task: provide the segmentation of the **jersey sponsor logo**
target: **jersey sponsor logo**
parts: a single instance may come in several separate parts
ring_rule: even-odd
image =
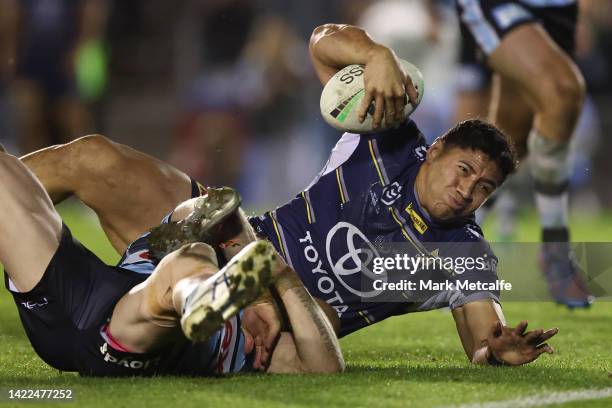
[[[421,234],[424,234],[428,228],[427,224],[426,224],[422,218],[413,208],[413,203],[411,202],[405,209],[405,210],[409,215],[413,223],[414,228]]]
[[[386,273],[376,274],[369,269],[373,261],[374,257],[379,257],[378,251],[362,232],[355,225],[345,222],[339,222],[328,232],[326,240],[326,251],[329,264],[337,280],[346,289],[350,292],[360,297],[365,298],[373,297],[380,294],[381,290],[375,290],[373,286],[365,283],[364,278],[373,281],[381,279],[386,281]],[[353,276],[357,274],[359,275],[358,280]],[[332,245],[336,251],[331,251]]]
[[[316,285],[320,293],[326,302],[335,310],[339,317],[342,317],[342,314],[348,310],[348,307],[340,294],[336,289],[334,280],[329,276],[329,272],[323,267],[323,263],[317,250],[313,244],[313,242],[310,231],[307,231],[306,235],[298,240],[303,246],[303,251],[305,259],[309,262],[311,268],[311,272],[315,277],[316,281]]]
[[[48,304],[48,301],[46,297],[43,297],[39,302],[29,301],[25,302],[21,302],[22,306],[29,310],[32,310],[36,308],[42,307]]]
[[[402,186],[397,182],[395,182],[390,185],[385,186],[383,189],[381,199],[380,199],[383,204],[390,206],[397,201],[397,199],[401,197]]]
[[[137,370],[145,370],[151,366],[156,365],[159,363],[161,357],[157,357],[152,359],[144,360],[137,359],[132,357],[128,357],[120,358],[114,355],[110,354],[109,349],[112,350],[108,345],[106,341],[99,349],[100,352],[105,362],[118,365],[127,368]]]

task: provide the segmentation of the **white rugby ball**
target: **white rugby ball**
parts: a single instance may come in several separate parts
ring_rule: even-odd
[[[321,94],[320,103],[321,114],[326,122],[333,127],[341,131],[364,134],[382,130],[372,128],[374,107],[372,103],[363,122],[359,122],[358,113],[359,107],[364,96],[364,82],[363,75],[366,69],[361,65],[349,65],[338,72],[327,82]],[[399,59],[401,66],[409,76],[418,93],[418,99],[416,104],[406,103],[403,116],[408,117],[416,108],[422,99],[424,91],[424,83],[422,74],[416,66],[404,60]],[[386,125],[383,115],[382,128]]]

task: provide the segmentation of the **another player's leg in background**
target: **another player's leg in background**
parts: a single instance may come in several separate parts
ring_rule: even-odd
[[[105,232],[114,248],[121,254],[131,242],[160,222],[163,217],[183,201],[191,198],[191,185],[189,177],[177,169],[159,160],[121,144],[115,143],[100,135],[90,135],[63,145],[49,147],[27,155],[20,159],[37,175],[55,205],[73,194],[95,211]]]
[[[520,26],[505,36],[497,48],[489,55],[488,62],[492,69],[502,77],[501,85],[518,88],[535,113],[532,128],[529,133],[527,144],[530,155],[530,165],[535,184],[535,198],[542,228],[543,252],[543,267],[555,300],[571,307],[584,307],[589,305],[592,299],[585,289],[573,262],[569,248],[568,207],[569,143],[582,107],[584,96],[584,81],[578,69],[568,56],[555,45],[553,41],[539,24],[529,23]],[[505,99],[501,96],[498,108],[500,112],[517,107],[504,108]],[[511,125],[510,133],[517,131]]]
[[[0,211],[3,215],[0,219],[0,261],[3,265],[12,283],[18,291],[25,292],[32,290],[40,280],[59,245],[62,227],[62,221],[59,215],[55,210],[49,197],[41,184],[27,167],[17,158],[4,152],[0,152]]]
[[[488,120],[504,131],[513,141],[518,160],[522,163],[527,155],[527,137],[533,124],[533,110],[521,91],[520,86],[498,74],[493,74],[491,98],[489,107]],[[514,175],[504,185],[497,195],[498,235],[501,241],[511,241],[514,233],[516,221],[516,197],[520,186],[521,178],[517,179],[518,175]]]

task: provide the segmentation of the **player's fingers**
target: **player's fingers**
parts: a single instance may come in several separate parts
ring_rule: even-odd
[[[360,123],[364,121],[366,117],[370,104],[373,98],[373,95],[371,91],[367,90],[366,90],[363,98],[359,107],[358,114],[358,116]]]
[[[407,74],[406,79],[406,83],[405,87],[406,93],[408,96],[410,102],[414,107],[417,103],[418,99],[418,92],[416,89],[409,76]]]
[[[521,321],[513,331],[513,333],[520,336],[521,335],[524,333],[528,325],[528,323],[525,319],[524,321]]]
[[[243,328],[244,336],[245,336],[244,349],[245,354],[250,354],[255,346],[254,340],[253,337],[250,332]]]
[[[536,347],[538,354],[539,355],[545,353],[552,354],[554,353],[554,349],[549,345],[546,343],[540,345]]]
[[[376,128],[380,127],[384,111],[384,99],[382,95],[377,95],[375,99],[375,110],[373,120],[373,128],[377,129]]]
[[[255,350],[255,355],[253,363],[253,367],[258,370],[261,366],[260,361],[260,350],[256,345]]]
[[[276,321],[271,322],[268,331],[264,340],[264,346],[268,349],[272,349],[280,333],[280,322]]]
[[[262,355],[263,347],[261,346],[256,346],[256,351],[255,358],[254,367],[260,370],[263,370],[265,366],[265,365],[262,359]],[[255,367],[255,363],[256,361],[257,365]]]
[[[530,344],[537,344],[543,342],[540,339],[544,332],[541,328],[536,330],[525,333],[523,337],[524,337],[525,341]]]
[[[395,121],[395,102],[393,96],[388,96],[390,97],[385,97],[384,102],[385,100],[385,122],[388,126],[394,123]]]
[[[402,90],[402,94],[401,96],[397,96],[394,98],[395,104],[395,120],[398,121],[402,121],[404,118],[404,109],[406,102],[406,95],[403,91],[403,88]]]
[[[264,347],[262,347],[260,365],[264,368],[269,365],[268,364],[270,356],[270,352]]]
[[[558,328],[554,328],[548,330],[541,335],[539,340],[541,340],[538,342],[543,342],[554,336],[559,332]]]

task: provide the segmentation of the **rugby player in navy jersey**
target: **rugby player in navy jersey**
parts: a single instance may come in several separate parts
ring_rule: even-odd
[[[415,91],[391,50],[373,41],[363,30],[353,26],[326,25],[315,29],[311,39],[311,53],[316,70],[323,83],[342,67],[354,63],[365,64],[366,97],[360,109],[362,116],[367,114],[369,102],[376,101],[374,116],[380,132],[368,135],[344,134],[334,149],[325,168],[308,187],[287,204],[248,221],[240,209],[223,219],[216,217],[214,229],[200,227],[202,219],[196,211],[182,221],[174,222],[165,217],[178,203],[191,197],[190,204],[205,190],[187,176],[166,164],[100,136],[90,136],[65,145],[39,151],[22,159],[39,178],[55,204],[73,193],[96,212],[113,246],[124,255],[119,266],[146,274],[166,254],[183,244],[202,240],[210,243],[229,260],[257,235],[270,241],[323,309],[339,335],[343,336],[394,315],[450,306],[465,353],[474,364],[524,364],[553,349],[544,342],[557,333],[557,329],[526,331],[527,322],[522,322],[513,328],[506,326],[499,302],[499,292],[495,289],[441,289],[413,298],[408,292],[404,301],[369,301],[379,294],[366,284],[369,271],[359,267],[364,247],[374,251],[380,243],[402,243],[414,254],[434,253],[445,257],[482,256],[492,260],[485,271],[466,270],[461,274],[465,278],[489,283],[496,281],[495,258],[473,219],[473,213],[514,169],[515,163],[511,149],[504,136],[494,126],[478,121],[467,121],[451,129],[428,147],[413,121],[402,122],[397,114],[405,104],[405,94],[414,101]],[[251,323],[251,333],[261,346],[264,357],[271,352],[268,340],[279,330],[279,319],[273,304],[261,303],[251,310],[245,310],[243,318]],[[472,253],[461,252],[467,242]]]

